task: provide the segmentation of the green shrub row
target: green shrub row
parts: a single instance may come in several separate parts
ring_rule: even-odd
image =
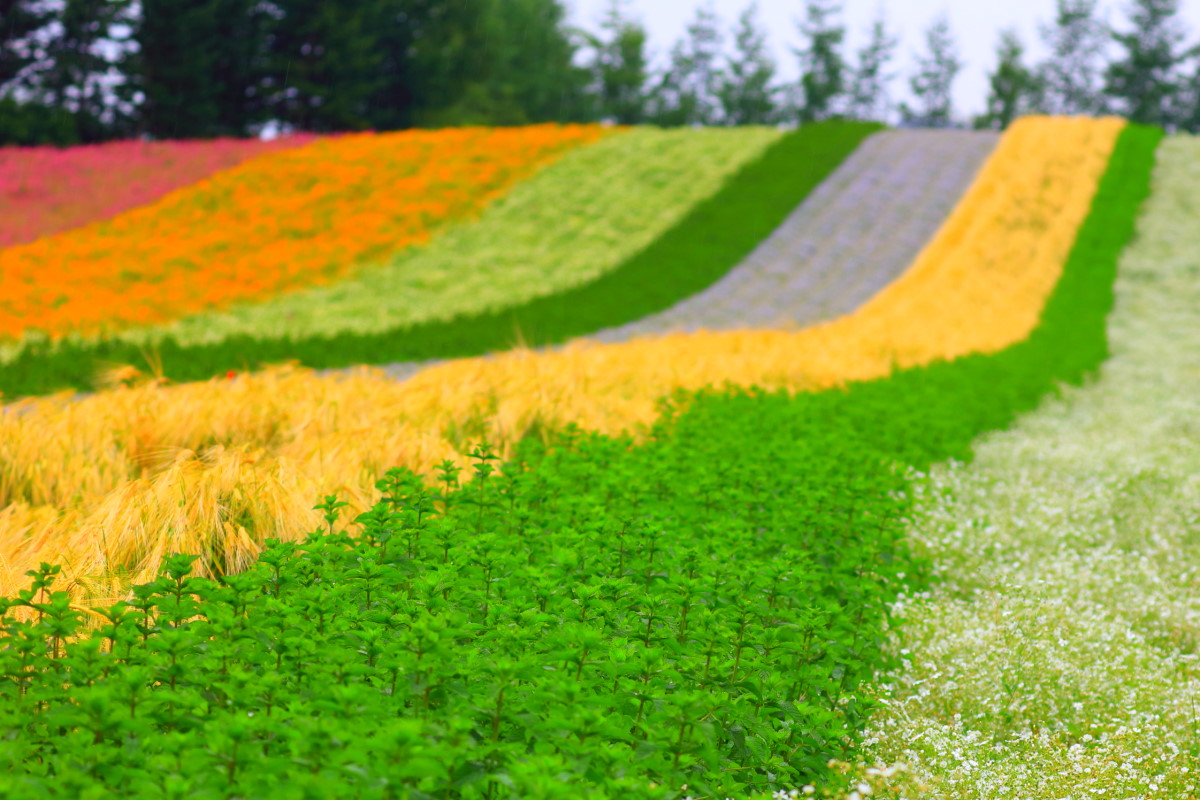
[[[210,798],[739,798],[835,781],[826,760],[853,757],[862,725],[874,705],[862,683],[891,661],[884,646],[890,601],[927,586],[929,570],[902,539],[914,473],[948,458],[967,460],[978,434],[1005,426],[1063,383],[1078,383],[1103,361],[1116,262],[1146,192],[1160,130],[1133,125],[1123,133],[1064,272],[1032,337],[1004,351],[899,372],[887,379],[809,395],[726,388],[669,397],[644,443],[568,430],[522,441],[517,458],[497,470],[486,445],[474,450],[475,474],[461,484],[451,464],[442,465],[436,493],[407,471],[393,470],[379,484],[385,499],[357,520],[361,533],[336,532],[338,498],[324,498],[328,527],[300,543],[272,543],[251,571],[216,582],[187,577],[193,556],[174,556],[157,582],[138,588],[135,602],[105,611],[109,622],[98,634],[64,646],[77,623],[47,564],[19,600],[6,602],[0,676],[0,796],[20,800],[49,797]],[[17,606],[34,609],[31,623],[13,619]]]
[[[664,309],[716,282],[767,237],[867,136],[883,127],[874,123],[830,122],[801,127],[778,140],[728,179],[722,188],[637,254],[589,282],[511,308],[424,322],[380,332],[344,332],[301,337],[235,334],[217,343],[182,344],[171,335],[153,343],[165,376],[177,381],[204,380],[231,370],[245,370],[293,359],[316,369],[470,356],[507,349],[521,340],[532,346],[555,343],[641,318]],[[0,365],[0,392],[8,397],[43,394],[63,388],[92,389],[98,363],[146,364],[143,346],[117,337],[90,341],[64,340],[56,344],[33,339],[15,358]]]

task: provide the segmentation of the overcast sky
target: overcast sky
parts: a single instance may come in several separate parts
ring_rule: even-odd
[[[966,63],[954,86],[955,115],[961,117],[982,112],[987,92],[987,73],[992,71],[998,30],[1014,26],[1025,41],[1029,60],[1037,61],[1046,53],[1038,37],[1038,25],[1053,20],[1056,0],[843,0],[843,20],[848,27],[847,54],[852,56],[864,42],[866,29],[882,9],[892,33],[901,39],[892,69],[900,74],[889,88],[893,102],[910,97],[907,79],[913,67],[915,52],[924,51],[924,31],[939,13],[946,12],[959,49],[959,59]],[[728,32],[750,0],[624,0],[626,11],[647,26],[653,66],[662,66],[673,42],[681,36],[700,2],[710,3]],[[804,0],[758,0],[759,20],[767,30],[781,79],[796,80],[799,69],[790,48],[799,44],[796,22],[803,14]],[[565,0],[570,23],[595,32],[610,0]],[[1119,29],[1127,29],[1125,10],[1130,0],[1100,0],[1100,17]],[[1182,0],[1182,17],[1189,33],[1189,44],[1200,39],[1200,0]]]

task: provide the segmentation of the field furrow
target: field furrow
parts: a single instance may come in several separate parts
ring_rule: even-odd
[[[875,133],[738,266],[716,284],[661,313],[587,337],[600,341],[619,342],[641,335],[671,331],[722,330],[816,324],[850,313],[896,279],[915,259],[965,193],[1001,137],[997,133],[943,130],[897,130]]]

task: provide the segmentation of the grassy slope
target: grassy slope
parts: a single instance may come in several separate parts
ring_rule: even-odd
[[[798,542],[817,567],[811,602],[830,613],[829,646],[804,673],[806,703],[788,707],[789,688],[781,683],[723,682],[715,711],[754,726],[754,742],[744,726],[709,728],[720,747],[710,751],[699,743],[680,770],[649,758],[668,751],[670,712],[644,733],[648,741],[665,743],[628,759],[625,778],[599,766],[622,750],[606,747],[606,733],[581,749],[561,738],[561,755],[533,757],[517,772],[525,748],[520,739],[493,739],[494,774],[520,777],[517,793],[534,786],[547,797],[604,797],[604,786],[628,797],[683,797],[683,782],[697,793],[787,789],[790,782],[820,778],[825,756],[853,757],[858,729],[874,705],[858,685],[880,661],[886,601],[898,591],[923,588],[919,567],[894,536],[912,501],[898,492],[907,478],[894,465],[923,469],[948,458],[969,459],[977,435],[1006,425],[1062,383],[1079,383],[1108,353],[1105,329],[1117,256],[1132,233],[1134,216],[1144,196],[1159,131],[1131,127],[1123,135],[1059,283],[1031,339],[998,353],[913,369],[842,391],[794,395],[754,391],[706,392],[680,401],[645,445],[634,447],[602,436],[568,436],[544,456],[529,442],[526,492],[507,496],[505,510],[465,508],[459,524],[529,525],[542,546],[570,548],[579,536],[601,536],[603,523],[648,522],[662,550],[706,543],[715,552],[698,567],[707,578],[721,572],[751,583],[727,596],[761,604],[765,588],[753,584],[763,565],[778,561],[781,545]],[[344,704],[325,705],[324,721],[352,746],[322,751],[322,759],[404,781],[407,777],[393,747],[396,719],[368,720]],[[441,746],[474,748],[476,744],[453,744],[452,721],[460,718],[468,727],[488,724],[469,703],[439,708],[431,734]],[[214,792],[226,787],[219,765],[229,736],[185,764]],[[292,763],[260,759],[255,748],[243,751],[245,780],[263,782],[295,771]],[[622,698],[599,694],[588,702],[570,701],[565,708],[590,708],[619,723],[635,712]],[[361,797],[363,783],[331,768],[317,788],[327,797]],[[483,786],[433,776],[422,788],[435,797],[477,797]],[[23,785],[2,771],[0,785],[14,798],[44,797],[50,782],[37,780]],[[280,735],[301,736],[311,700],[296,695],[297,734],[283,724]],[[350,652],[343,636],[324,640],[309,632],[319,652]],[[831,719],[821,702],[840,684],[846,698]],[[784,719],[794,720],[808,750],[793,748]],[[578,561],[557,550],[555,561],[582,579]],[[553,696],[530,691],[526,701],[544,709]],[[274,571],[263,563],[254,580],[267,582]],[[693,677],[699,668],[680,661],[674,668]],[[274,553],[296,570],[305,559]],[[94,781],[73,765],[72,782]],[[766,659],[760,674],[770,676],[779,666]],[[664,788],[650,792],[643,769]],[[436,578],[432,565],[409,565]],[[61,691],[58,677],[47,682],[49,692]],[[737,718],[756,704],[767,710]],[[588,562],[599,575],[613,568]],[[344,559],[348,569],[358,564],[352,552]],[[839,720],[851,730],[836,734]],[[721,664],[735,659],[731,647]]]
[[[156,346],[166,376],[178,381],[206,379],[224,372],[293,359],[313,368],[325,368],[474,355],[506,349],[522,338],[531,345],[548,344],[647,316],[711,285],[749,253],[868,135],[882,126],[860,123],[824,123],[800,128],[768,148],[761,158],[745,166],[718,191],[655,241],[616,268],[583,285],[512,308],[373,333],[348,333],[310,338],[234,336],[219,344],[187,346],[168,338]],[[9,397],[44,393],[66,387],[92,389],[96,368],[100,362],[145,365],[142,347],[127,342],[110,340],[93,344],[31,345],[9,363],[0,366],[0,392]]]

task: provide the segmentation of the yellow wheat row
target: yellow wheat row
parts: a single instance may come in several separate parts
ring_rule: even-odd
[[[351,516],[369,508],[379,496],[372,484],[387,468],[401,464],[426,475],[445,457],[465,466],[464,451],[485,435],[505,454],[533,427],[572,422],[604,432],[632,431],[655,418],[655,400],[675,389],[732,383],[803,391],[885,376],[894,368],[1003,348],[1028,336],[1055,284],[1124,122],[1116,119],[1025,118],[1011,127],[965,197],[905,275],[853,314],[807,330],[672,334],[616,345],[576,342],[556,353],[519,352],[444,363],[399,384],[368,368],[338,378],[319,378],[307,370],[285,367],[231,379],[167,387],[157,382],[115,389],[69,404],[64,396],[25,401],[25,414],[0,414],[0,596],[28,585],[23,573],[41,561],[63,564],[77,597],[108,603],[122,595],[129,582],[153,579],[162,555],[174,551],[201,553],[200,572],[240,569],[252,561],[265,538],[296,539],[324,523],[312,507],[321,495],[339,493]]]

